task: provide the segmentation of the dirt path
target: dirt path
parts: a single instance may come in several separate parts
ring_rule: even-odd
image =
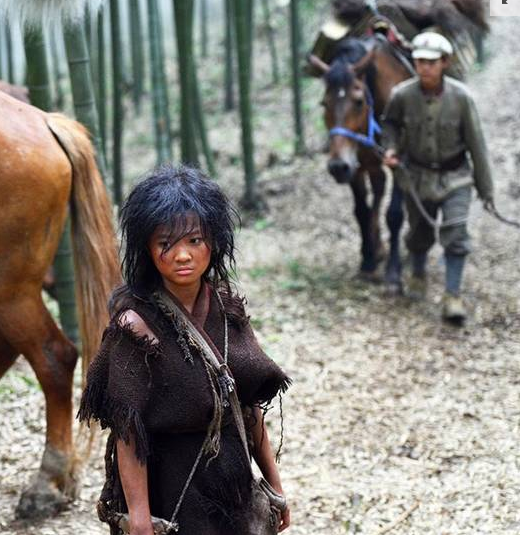
[[[293,510],[292,534],[375,534],[418,503],[418,507],[390,533],[397,535],[519,534],[520,530],[519,410],[520,300],[519,270],[520,234],[493,221],[475,201],[471,221],[475,250],[469,261],[465,290],[472,317],[462,331],[442,325],[438,318],[442,281],[441,251],[437,246],[430,260],[432,279],[428,301],[414,305],[405,299],[387,300],[379,287],[369,287],[353,280],[359,260],[357,231],[351,214],[352,202],[349,190],[338,186],[324,173],[325,159],[322,155],[278,166],[264,173],[261,186],[271,208],[267,216],[240,232],[240,275],[260,339],[270,354],[286,368],[295,381],[284,402],[285,445],[282,466],[283,479]],[[11,523],[16,497],[37,467],[42,446],[43,407],[40,393],[27,377],[27,366],[21,362],[0,384],[0,533],[46,535],[106,534],[97,521],[92,507],[102,479],[100,456],[94,459],[85,479],[87,483],[74,510],[32,528]],[[469,79],[485,124],[497,185],[497,203],[506,214],[517,214],[519,199],[520,72],[517,68],[516,18],[495,23],[491,44],[492,57],[484,70]],[[222,182],[233,195],[239,174],[236,167],[228,167]],[[282,136],[290,126],[277,124],[275,104],[269,115],[271,134]],[[278,433],[278,417],[272,411],[273,435]],[[321,137],[317,133],[309,142],[317,147]],[[267,158],[267,149],[260,149],[260,159]],[[223,151],[230,140],[221,141]]]

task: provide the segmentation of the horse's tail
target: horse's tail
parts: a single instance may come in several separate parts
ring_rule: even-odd
[[[120,281],[116,239],[112,221],[112,207],[95,161],[94,150],[86,129],[80,124],[60,114],[47,114],[47,124],[68,156],[72,166],[71,214],[73,251],[75,274],[75,289],[82,348],[82,377],[84,386],[88,367],[99,347],[103,330],[108,322],[107,302],[113,289]]]

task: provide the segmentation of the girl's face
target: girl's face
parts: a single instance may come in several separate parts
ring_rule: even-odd
[[[202,276],[206,271],[210,263],[211,249],[203,238],[200,225],[195,217],[188,217],[187,224],[188,232],[179,239],[172,235],[171,229],[164,225],[159,225],[155,230],[150,238],[148,246],[153,262],[162,277],[165,287],[175,295],[177,291],[191,288],[198,289]],[[174,239],[178,240],[172,243]]]

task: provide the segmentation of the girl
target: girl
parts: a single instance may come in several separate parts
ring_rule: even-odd
[[[95,419],[111,429],[106,456],[106,481],[98,507],[100,518],[110,523],[112,535],[122,533],[116,519],[128,511],[130,535],[153,535],[151,516],[178,522],[180,535],[256,535],[250,526],[253,507],[252,476],[250,461],[232,409],[235,391],[244,412],[250,451],[264,477],[280,495],[284,493],[269,441],[262,411],[278,393],[285,391],[290,382],[287,376],[259,347],[244,310],[243,301],[231,288],[229,271],[234,267],[234,229],[237,214],[217,185],[196,169],[161,167],[153,172],[131,192],[122,210],[122,233],[125,249],[122,266],[126,284],[115,292],[111,301],[111,321],[105,332],[99,353],[91,367],[79,414],[81,420]],[[197,336],[202,338],[221,364],[218,371],[207,360]],[[289,527],[290,515],[287,507],[277,518],[279,532]],[[190,331],[188,323],[195,327],[196,332]]]

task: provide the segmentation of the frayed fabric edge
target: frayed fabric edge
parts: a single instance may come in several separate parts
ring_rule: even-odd
[[[135,442],[135,454],[140,463],[144,464],[150,453],[150,448],[148,434],[142,419],[138,411],[131,407],[123,404],[112,399],[107,395],[105,387],[98,384],[89,384],[83,393],[77,417],[81,422],[86,422],[88,426],[92,420],[98,421],[102,429],[110,428],[112,431],[116,440],[121,440],[129,445],[132,437]]]

